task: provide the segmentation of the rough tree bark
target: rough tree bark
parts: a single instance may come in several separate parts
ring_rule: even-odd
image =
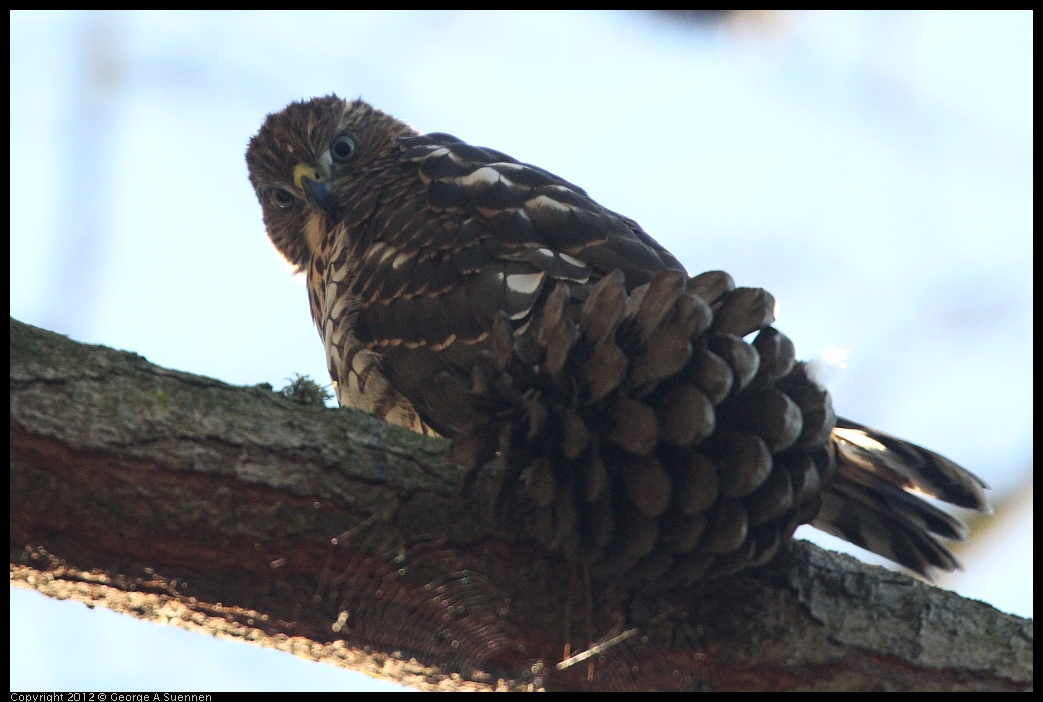
[[[466,496],[459,493],[460,470],[444,461],[446,441],[425,438],[353,411],[300,405],[264,387],[239,387],[153,365],[133,354],[84,344],[11,320],[11,584],[218,636],[240,638],[423,689],[1018,690],[1031,687],[1032,623],[897,574],[798,542],[766,569],[664,597],[632,597],[584,579],[584,574],[524,538],[524,514],[496,520],[489,509],[494,476],[483,474]],[[572,659],[562,666],[566,644]]]

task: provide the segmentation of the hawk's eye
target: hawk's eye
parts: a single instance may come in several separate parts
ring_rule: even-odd
[[[292,192],[283,187],[277,187],[270,190],[268,196],[271,203],[280,209],[285,209],[293,205],[297,199]]]
[[[357,143],[350,135],[344,134],[334,139],[329,149],[332,160],[336,163],[341,164],[345,163],[351,159],[357,151]]]

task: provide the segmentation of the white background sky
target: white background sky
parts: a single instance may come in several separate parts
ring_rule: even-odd
[[[266,115],[293,100],[330,93],[363,98],[425,131],[444,131],[541,166],[586,188],[600,203],[636,219],[692,271],[725,268],[742,285],[765,286],[781,302],[779,325],[806,358],[838,346],[851,350],[847,368],[831,384],[838,412],[947,454],[990,482],[1005,506],[962,558],[967,572],[942,584],[1025,616],[1032,612],[1032,12],[837,11],[790,14],[738,27],[708,30],[644,13],[428,12],[253,13],[155,12],[97,13],[12,12],[11,16],[11,315],[80,340],[134,351],[159,364],[236,383],[281,385],[297,371],[326,382],[323,352],[308,312],[305,289],[268,244],[243,160],[246,143]],[[359,690],[371,684],[366,677],[275,653],[11,589],[11,690]]]

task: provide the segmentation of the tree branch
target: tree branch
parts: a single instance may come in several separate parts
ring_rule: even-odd
[[[459,494],[460,470],[443,460],[448,443],[414,434],[356,412],[298,405],[265,387],[243,388],[153,365],[137,355],[75,341],[11,320],[11,581],[47,594],[295,653],[422,689],[1014,690],[1031,687],[1032,623],[900,575],[798,542],[766,569],[664,597],[642,598],[586,581],[583,573],[525,537],[524,513],[496,521],[490,509],[494,476],[483,472],[467,495]],[[560,666],[567,643],[572,659]],[[603,644],[590,655],[590,640]]]

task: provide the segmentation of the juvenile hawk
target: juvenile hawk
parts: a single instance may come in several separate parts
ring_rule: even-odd
[[[797,526],[807,522],[926,575],[958,566],[940,539],[964,538],[965,525],[917,496],[923,494],[967,508],[987,509],[982,480],[935,453],[834,415],[829,396],[795,359],[793,344],[772,326],[774,299],[762,289],[737,287],[723,271],[688,277],[682,265],[635,222],[597,204],[580,188],[540,168],[439,132],[425,135],[365,103],[329,96],[292,104],[267,118],[245,155],[269,237],[279,251],[307,277],[310,302],[340,402],[410,428],[453,438],[453,456],[471,471],[494,457],[502,465],[501,503],[521,497],[540,539],[600,574],[667,587],[766,563]]]

